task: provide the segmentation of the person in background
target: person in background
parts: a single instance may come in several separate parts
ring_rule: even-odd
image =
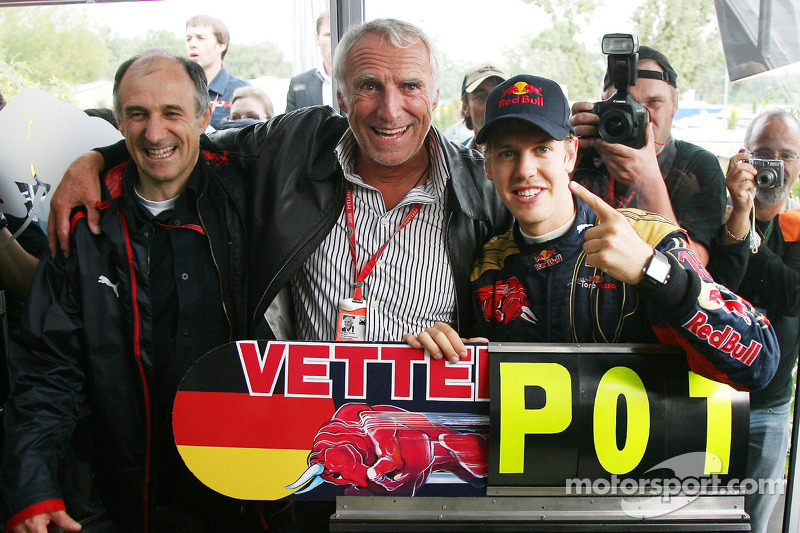
[[[322,65],[293,77],[290,82],[287,98],[286,113],[290,112],[300,108],[316,105],[332,105],[333,99],[332,83],[331,78],[332,72],[330,18],[329,12],[325,11],[316,18],[316,43],[321,55]]]
[[[251,86],[238,87],[234,92],[231,104],[231,113],[220,125],[219,130],[243,127],[254,123],[267,121],[274,116],[274,111],[272,102],[268,94],[261,89]]]
[[[638,60],[638,80],[629,89],[630,96],[648,110],[647,144],[639,150],[620,143],[610,143],[598,137],[598,115],[591,112],[593,104],[589,102],[577,102],[573,104],[571,121],[580,139],[579,160],[572,178],[616,208],[635,207],[660,214],[675,222],[687,231],[694,250],[704,265],[708,263],[708,248],[722,222],[725,210],[724,178],[716,156],[704,149],[687,142],[674,139],[671,134],[672,122],[678,108],[677,74],[664,54],[648,46],[640,46]],[[616,91],[608,71],[605,76],[603,98],[609,98]]]
[[[205,15],[196,15],[186,21],[186,49],[188,57],[200,65],[205,73],[213,113],[210,125],[216,129],[229,114],[234,91],[236,88],[249,85],[249,82],[230,74],[224,66],[223,61],[229,49],[230,36],[227,26],[219,19]]]
[[[784,110],[770,110],[762,113],[750,122],[745,134],[743,151],[730,159],[726,179],[732,205],[728,219],[719,231],[717,242],[712,248],[711,260],[708,267],[712,275],[752,303],[766,315],[776,332],[780,348],[780,362],[775,376],[767,387],[750,394],[750,436],[746,478],[769,481],[762,490],[745,495],[745,510],[751,517],[752,532],[765,533],[772,512],[783,488],[792,417],[791,406],[794,387],[792,375],[800,349],[800,209],[789,197],[800,175],[800,123],[794,115]],[[759,169],[751,163],[752,158],[783,163],[783,176],[776,172],[774,186],[758,186],[756,178]]]
[[[468,129],[473,131],[473,136],[462,144],[472,149],[479,149],[475,139],[483,125],[486,99],[490,91],[496,86],[510,77],[507,68],[494,62],[484,62],[470,67],[462,82],[461,111],[465,125]]]

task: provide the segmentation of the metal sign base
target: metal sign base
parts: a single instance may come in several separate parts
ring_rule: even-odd
[[[437,497],[338,497],[336,513],[331,517],[330,528],[332,532],[431,532],[554,531],[750,531],[749,517],[744,511],[744,500],[742,496],[722,495],[703,495],[695,498],[675,496],[669,513],[652,516],[652,498],[642,497],[642,513],[651,508],[651,517],[636,516],[629,503],[636,504],[637,498],[624,498],[620,496],[555,496],[455,498]]]

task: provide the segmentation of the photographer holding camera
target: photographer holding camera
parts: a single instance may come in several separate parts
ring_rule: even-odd
[[[605,76],[603,96],[606,100],[595,105],[589,102],[576,102],[572,107],[571,123],[580,137],[579,161],[571,177],[616,208],[635,207],[660,214],[677,223],[688,232],[694,251],[705,265],[708,261],[708,248],[722,222],[725,210],[724,179],[716,156],[693,144],[673,139],[671,135],[672,121],[678,107],[677,75],[665,56],[652,48],[638,45],[638,38],[627,34],[610,34],[603,38],[603,50],[609,57],[609,68]],[[628,41],[627,47],[612,45]],[[640,115],[642,108],[646,109],[646,119]]]
[[[708,268],[716,280],[725,284],[761,310],[770,321],[776,332],[781,352],[779,365],[775,375],[767,387],[750,395],[750,433],[747,478],[759,480],[775,480],[765,485],[765,492],[745,495],[745,509],[751,516],[752,532],[765,531],[773,508],[782,490],[790,432],[792,384],[792,371],[800,349],[800,226],[800,205],[788,197],[800,176],[800,121],[787,111],[773,110],[760,114],[749,125],[744,138],[744,150],[731,158],[726,178],[732,204],[727,222],[720,228],[718,240],[711,248],[711,259]]]

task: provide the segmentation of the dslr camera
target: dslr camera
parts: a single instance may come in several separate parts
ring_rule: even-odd
[[[783,186],[785,182],[784,168],[784,164],[782,160],[754,159],[748,159],[748,162],[756,168],[755,184],[757,188],[778,188]]]
[[[630,86],[635,85],[638,75],[638,56],[639,44],[637,36],[630,34],[606,34],[602,40],[602,52],[608,56],[608,71],[616,91],[609,99],[595,103],[592,112],[599,116],[598,128],[600,136],[608,142],[623,144],[638,149],[644,147],[648,114],[647,109],[632,98],[628,91]]]

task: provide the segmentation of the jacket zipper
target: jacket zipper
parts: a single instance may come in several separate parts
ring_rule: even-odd
[[[458,285],[456,281],[453,266],[453,258],[451,254],[449,231],[453,215],[453,211],[450,211],[448,215],[444,230],[445,242],[445,248],[450,265],[449,266],[449,270],[453,283],[455,315],[454,320],[455,330],[460,332],[460,313],[458,297]]]
[[[132,304],[134,311],[134,353],[142,381],[143,393],[145,404],[146,430],[146,441],[145,445],[146,456],[143,502],[143,523],[145,533],[149,530],[148,496],[149,492],[152,430],[151,426],[150,399],[146,376],[141,358],[141,349],[139,341],[140,331],[140,319],[138,306],[136,276],[133,261],[131,241],[126,218],[121,209],[120,216],[125,237],[126,250],[131,279]],[[149,276],[150,247],[148,239],[147,266]]]
[[[200,199],[205,195],[203,193],[198,196],[196,202],[196,208],[200,221],[201,225],[206,233],[206,237],[208,241],[213,263],[218,276],[220,296],[223,309],[229,328],[229,340],[231,340],[234,333],[231,319],[229,315],[228,309],[226,304],[221,273],[219,266],[214,250],[213,244],[206,227],[200,208]]]

